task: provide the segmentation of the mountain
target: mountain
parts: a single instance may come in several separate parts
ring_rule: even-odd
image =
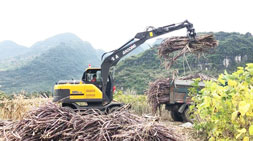
[[[39,54],[53,47],[55,47],[55,45],[64,44],[73,46],[77,45],[81,42],[85,44],[89,44],[88,42],[82,41],[79,37],[72,33],[62,33],[46,39],[42,41],[37,42],[31,46],[31,47],[28,53],[31,54]]]
[[[97,55],[97,50],[92,47],[90,43],[83,41],[79,38],[72,34],[68,33],[66,34],[58,35],[41,42],[34,44],[28,52],[36,54],[33,59],[25,64],[19,68],[14,69],[0,72],[0,90],[8,92],[18,91],[22,90],[31,91],[38,91],[51,90],[55,82],[59,80],[73,79],[80,79],[85,69],[90,64],[95,67],[100,65],[100,59]]]
[[[12,57],[8,57],[8,59],[6,59],[0,60],[0,71],[14,70],[18,68],[20,68],[29,63],[35,58],[39,56],[43,53],[52,48],[60,44],[72,47],[77,47],[81,44],[84,46],[91,46],[90,43],[86,42],[87,41],[82,41],[79,37],[72,33],[62,33],[46,39],[42,41],[37,42],[33,45],[25,50],[27,51],[19,55]],[[101,50],[96,50],[98,56],[100,59],[100,55],[105,51]],[[95,50],[93,49],[87,48],[86,51],[89,52],[89,51],[93,52]]]
[[[245,66],[246,63],[253,62],[253,58],[252,54],[253,50],[253,36],[249,33],[244,34],[234,33],[219,32],[214,34],[217,40],[219,40],[219,45],[216,49],[209,52],[199,58],[194,55],[186,55],[192,71],[190,71],[186,64],[186,61],[181,58],[173,66],[169,71],[164,68],[164,63],[167,63],[159,58],[157,54],[157,47],[162,40],[157,40],[158,43],[153,44],[152,48],[136,56],[131,57],[124,60],[120,62],[116,69],[115,74],[115,83],[119,89],[131,89],[137,91],[137,93],[142,94],[148,87],[149,82],[161,77],[167,77],[172,74],[175,69],[179,71],[179,75],[182,75],[194,72],[201,72],[210,75],[216,76],[226,70],[229,72],[235,71],[238,66]]]
[[[13,57],[23,54],[26,52],[27,52],[28,48],[24,46],[16,44],[16,43],[12,41],[7,40],[5,41],[0,42],[0,50],[1,54],[0,56],[0,60],[2,60]]]

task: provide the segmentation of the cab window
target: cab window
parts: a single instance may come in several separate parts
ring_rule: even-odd
[[[101,80],[101,71],[99,70],[88,70],[86,73],[86,80],[84,81],[89,82],[101,82],[102,78]]]

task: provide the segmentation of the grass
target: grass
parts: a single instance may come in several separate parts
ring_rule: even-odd
[[[131,106],[131,110],[136,114],[142,116],[148,115],[152,115],[152,111],[150,106],[149,105],[147,101],[147,96],[145,95],[141,95],[125,94],[124,95],[122,91],[118,91],[114,96],[114,100],[125,103],[126,104],[130,104]],[[172,117],[171,119],[169,111],[165,110],[165,107],[161,107],[161,114],[162,114],[160,118],[163,120],[165,120],[172,121]],[[160,116],[157,114],[155,114],[155,116]]]
[[[37,97],[27,98],[23,95],[19,94],[20,95],[16,95],[11,99],[9,99],[5,98],[0,101],[0,120],[19,120],[23,118],[26,113],[35,108],[39,107],[44,104],[50,101],[52,101],[52,99],[48,98],[41,98]]]

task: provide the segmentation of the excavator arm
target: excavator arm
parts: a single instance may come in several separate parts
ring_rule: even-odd
[[[192,40],[194,40],[196,35],[195,30],[193,27],[193,24],[192,24],[186,20],[186,21],[177,24],[173,24],[157,28],[150,28],[143,32],[137,33],[134,38],[133,38],[119,48],[107,53],[112,53],[104,59],[101,65],[102,81],[102,86],[103,84],[102,90],[104,97],[102,98],[106,101],[111,102],[112,100],[112,94],[106,94],[107,85],[107,81],[109,74],[110,69],[111,67],[116,65],[119,61],[121,59],[136,48],[140,46],[142,44],[147,40],[167,33],[185,28],[187,29],[187,36]],[[101,56],[103,57],[106,53]]]

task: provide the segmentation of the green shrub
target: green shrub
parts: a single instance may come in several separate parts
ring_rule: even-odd
[[[249,63],[246,68],[238,67],[237,71],[231,74],[225,73],[220,75],[217,82],[210,81],[205,83],[207,85],[200,92],[200,94],[194,96],[193,99],[196,104],[194,108],[196,108],[195,112],[200,118],[202,120],[195,124],[195,128],[199,131],[206,134],[209,140],[253,140],[253,63]]]

